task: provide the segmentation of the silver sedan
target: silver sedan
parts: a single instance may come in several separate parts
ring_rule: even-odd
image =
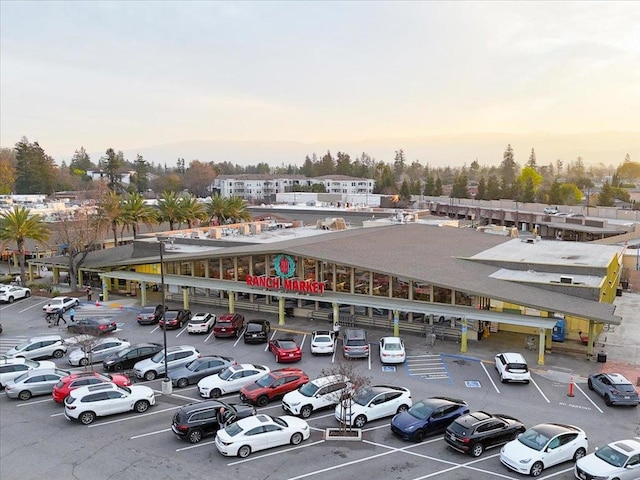
[[[50,370],[36,370],[27,372],[16,378],[7,382],[5,389],[6,395],[10,398],[17,398],[21,400],[29,400],[32,396],[43,395],[51,395],[54,387],[62,378],[70,374],[69,371],[58,369],[52,369]]]
[[[97,363],[101,362],[107,357],[112,354],[117,353],[125,349],[130,347],[130,343],[126,340],[118,338],[104,338],[96,340],[92,343],[73,350],[69,354],[68,359],[68,363],[73,366],[84,366],[90,363]]]

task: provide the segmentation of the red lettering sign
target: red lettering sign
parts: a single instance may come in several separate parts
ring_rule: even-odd
[[[276,289],[285,288],[283,289],[304,293],[324,294],[324,282],[310,281],[304,281],[296,279],[281,279],[278,277],[253,276],[249,275],[246,278],[246,286],[272,289]]]

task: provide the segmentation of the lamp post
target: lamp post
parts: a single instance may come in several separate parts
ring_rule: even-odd
[[[163,338],[164,360],[164,371],[165,377],[163,380],[161,390],[163,394],[167,395],[172,393],[172,384],[170,379],[168,376],[167,351],[167,343],[166,324],[164,323],[165,315],[165,291],[164,272],[163,259],[164,241],[159,239],[160,249],[160,264],[161,286],[161,314],[160,319],[163,323]]]

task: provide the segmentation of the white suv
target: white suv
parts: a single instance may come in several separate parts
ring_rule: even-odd
[[[288,393],[283,397],[282,404],[283,409],[293,415],[299,416],[306,419],[310,416],[313,411],[334,406],[339,402],[345,391],[351,387],[349,379],[340,375],[329,375],[331,376],[320,377],[306,383],[294,391]]]
[[[56,365],[50,361],[35,361],[28,359],[19,357],[17,358],[4,358],[0,359],[0,388],[4,388],[9,381],[12,380],[29,371],[36,370],[51,370],[56,368]]]
[[[164,375],[165,370],[164,353],[163,349],[152,357],[138,362],[134,366],[134,374],[136,378],[140,378],[149,381],[153,380],[159,376]],[[171,369],[177,367],[185,365],[191,361],[196,359],[201,356],[199,352],[194,346],[184,346],[169,347],[167,350],[167,369]]]
[[[43,312],[48,314],[51,313],[55,313],[61,308],[66,311],[73,307],[79,306],[80,303],[78,298],[60,296],[49,299],[47,303],[42,308]]]
[[[7,351],[5,355],[8,357],[19,357],[33,359],[53,357],[56,358],[62,358],[67,351],[68,347],[60,335],[45,335],[33,337]]]
[[[209,333],[213,327],[215,323],[217,318],[215,314],[209,313],[196,313],[192,316],[187,325],[187,334],[202,333]]]
[[[500,353],[495,356],[495,366],[500,376],[501,383],[512,382],[522,382],[528,384],[530,381],[530,372],[526,360],[521,354],[512,352],[508,353]]]
[[[77,388],[70,393],[65,400],[64,404],[65,410],[64,415],[69,420],[77,420],[86,425],[91,424],[97,416],[105,416],[134,410],[139,413],[145,413],[151,405],[155,405],[155,397],[152,389],[145,386],[139,386],[121,387],[112,383],[104,383]]]

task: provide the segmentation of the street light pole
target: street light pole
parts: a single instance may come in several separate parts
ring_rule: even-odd
[[[166,325],[164,321],[165,317],[165,291],[164,270],[163,259],[164,241],[159,239],[160,247],[160,264],[161,286],[161,314],[160,319],[163,323],[163,337],[164,359],[164,371],[165,377],[162,383],[162,393],[166,395],[172,393],[172,384],[170,379],[168,376],[167,349],[167,342]]]

